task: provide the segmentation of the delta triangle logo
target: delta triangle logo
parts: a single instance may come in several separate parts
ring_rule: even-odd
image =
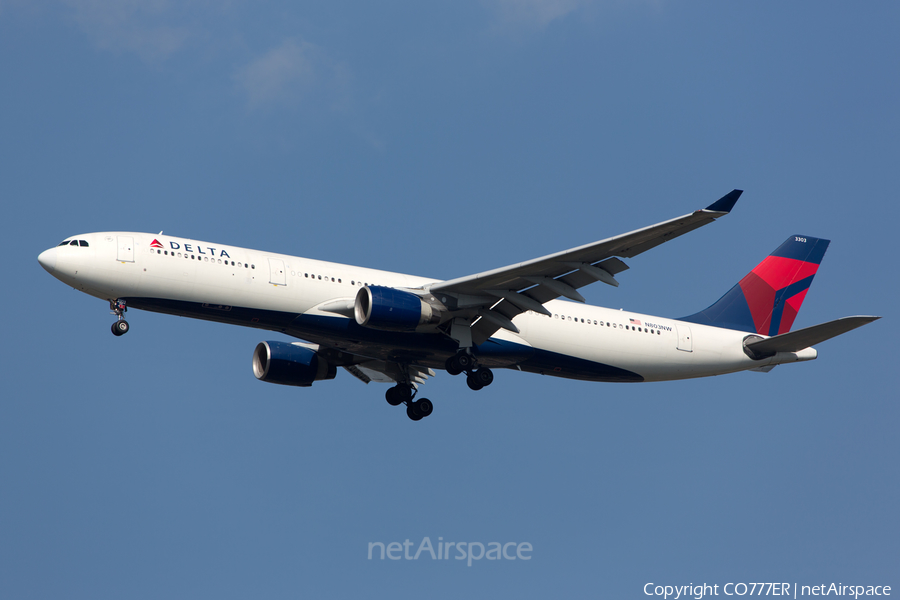
[[[164,246],[156,239],[155,239],[151,242],[150,247],[153,248],[163,248]]]

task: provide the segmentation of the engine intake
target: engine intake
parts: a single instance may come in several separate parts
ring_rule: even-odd
[[[307,387],[312,385],[313,381],[321,380],[334,379],[336,375],[336,367],[320,357],[314,350],[300,345],[274,341],[266,341],[258,344],[254,350],[252,364],[255,377],[262,381],[284,385],[289,385]]]
[[[409,332],[416,330],[419,326],[440,322],[440,313],[415,294],[388,287],[378,286],[365,286],[358,291],[355,302],[354,310],[355,320],[359,325],[380,330]]]

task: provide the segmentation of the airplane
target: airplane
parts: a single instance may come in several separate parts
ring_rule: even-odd
[[[703,377],[748,370],[766,372],[778,365],[815,359],[818,352],[811,346],[881,318],[876,316],[851,316],[794,331],[790,330],[830,241],[794,234],[712,305],[694,314],[675,319],[587,305],[577,289],[597,281],[618,287],[617,275],[629,268],[624,261],[729,214],[743,191],[735,189],[703,209],[624,234],[513,265],[446,281],[157,234],[129,232],[101,232],[73,236],[38,255],[39,264],[54,277],[78,290],[108,302],[117,319],[110,328],[117,337],[131,330],[123,314],[131,308],[279,332],[301,341],[260,341],[251,358],[255,378],[266,382],[303,387],[334,378],[339,366],[364,382],[394,383],[384,394],[390,406],[406,405],[407,416],[415,422],[432,414],[435,405],[427,398],[416,399],[419,387],[440,368],[453,375],[465,373],[468,387],[477,391],[494,382],[493,369],[501,368],[579,380],[611,382],[651,382]]]

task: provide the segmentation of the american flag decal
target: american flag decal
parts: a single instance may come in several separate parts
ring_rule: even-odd
[[[630,318],[629,320],[631,324],[639,326],[641,326],[641,321],[633,318]]]

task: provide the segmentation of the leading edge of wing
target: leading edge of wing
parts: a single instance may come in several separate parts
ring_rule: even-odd
[[[574,270],[572,263],[594,264],[612,257],[630,258],[709,223],[730,212],[743,191],[735,189],[707,207],[686,215],[613,237],[516,264],[438,283],[430,287],[431,292],[474,294],[493,289],[518,290],[535,285],[528,277],[545,277],[554,278]]]

